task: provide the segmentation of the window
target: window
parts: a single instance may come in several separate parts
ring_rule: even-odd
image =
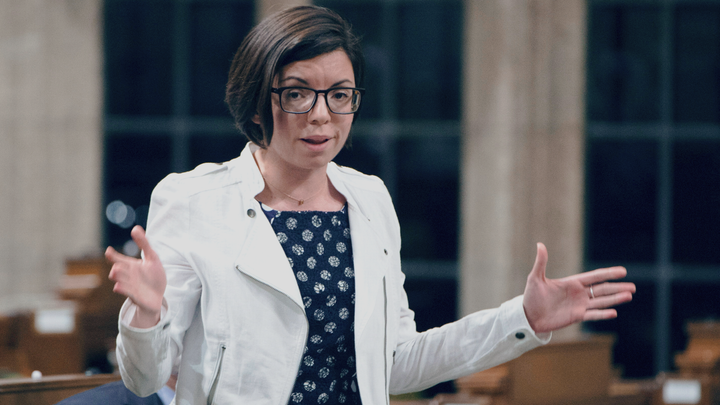
[[[150,194],[155,185],[170,172],[185,171],[207,161],[221,162],[238,156],[246,141],[235,129],[224,102],[224,91],[231,59],[244,37],[251,28],[254,20],[254,4],[252,0],[212,0],[180,2],[169,0],[106,0],[104,13],[105,35],[105,111],[104,202],[107,207],[120,207],[120,211],[110,211],[105,226],[106,244],[121,248],[129,239],[129,229],[135,224],[145,225]]]
[[[633,302],[621,308],[619,319],[587,325],[590,330],[616,332],[615,361],[623,366],[625,377],[648,377],[673,368],[673,354],[686,348],[685,323],[718,315],[716,296],[720,290],[720,237],[718,233],[720,193],[720,4],[695,0],[654,2],[635,0],[590,0],[589,4],[587,92],[586,217],[586,269],[615,264],[627,265],[630,280],[636,282],[638,290]]]

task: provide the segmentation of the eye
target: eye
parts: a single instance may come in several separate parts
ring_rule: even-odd
[[[337,101],[343,101],[348,100],[351,96],[352,90],[348,89],[338,89],[332,91],[331,96],[332,98]]]
[[[305,97],[303,89],[295,88],[290,88],[285,90],[285,96],[287,99],[294,100],[300,99],[304,97]]]

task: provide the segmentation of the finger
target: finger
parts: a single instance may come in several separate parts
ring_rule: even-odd
[[[158,256],[151,247],[144,230],[141,226],[137,225],[131,230],[131,236],[140,249],[143,251],[146,260],[154,261],[158,261]]]
[[[548,255],[547,250],[544,244],[539,242],[537,245],[537,250],[535,262],[529,276],[531,278],[535,278],[544,279],[546,274],[546,267],[548,259]]]
[[[596,297],[600,297],[619,293],[623,292],[636,293],[636,287],[634,283],[626,282],[605,282],[607,283],[596,284],[592,286],[594,295]]]
[[[599,309],[612,307],[628,302],[632,300],[632,294],[629,292],[622,292],[620,293],[614,294],[601,297],[597,297],[597,295],[595,299],[589,301],[588,305],[588,309]]]
[[[126,262],[130,260],[135,259],[122,254],[118,252],[113,248],[109,246],[106,250],[105,255],[106,259],[113,263],[117,263]]]
[[[108,278],[113,281],[117,283],[127,279],[127,271],[128,267],[126,263],[115,263],[112,267],[109,273]]]
[[[583,285],[588,286],[605,282],[605,281],[623,278],[627,275],[627,271],[624,267],[618,266],[615,267],[600,269],[578,274],[570,277],[580,281]]]
[[[132,301],[132,297],[130,295],[129,291],[125,289],[123,284],[119,283],[116,283],[113,288],[113,292],[122,295],[131,299]]]
[[[583,320],[586,321],[593,321],[602,320],[613,319],[617,317],[617,311],[614,309],[597,309],[595,310],[588,310],[585,314]]]

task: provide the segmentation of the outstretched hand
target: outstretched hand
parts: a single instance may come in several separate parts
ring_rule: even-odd
[[[613,267],[582,273],[559,279],[547,279],[545,275],[548,256],[546,248],[542,243],[538,243],[536,260],[533,268],[528,277],[524,295],[523,304],[527,318],[533,330],[537,333],[554,331],[581,321],[601,320],[616,318],[617,312],[612,307],[632,300],[632,296],[636,289],[634,283],[624,282],[609,282],[626,276],[627,272],[624,267]]]
[[[129,298],[138,308],[131,325],[146,328],[156,325],[160,318],[163,296],[167,283],[165,271],[156,253],[151,247],[142,227],[136,225],[131,232],[132,238],[144,254],[144,259],[139,259],[123,255],[111,247],[108,247],[105,253],[106,258],[113,263],[113,265],[108,278],[116,283],[112,290]]]

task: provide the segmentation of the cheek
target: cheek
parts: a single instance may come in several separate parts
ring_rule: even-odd
[[[293,118],[290,114],[286,114],[278,109],[273,108],[273,137],[278,135],[282,136],[282,134],[287,133],[290,126],[290,119]]]
[[[343,120],[340,125],[342,129],[341,130],[344,138],[347,138],[351,129],[353,121],[353,117],[351,116],[345,116],[347,117],[343,117]]]

